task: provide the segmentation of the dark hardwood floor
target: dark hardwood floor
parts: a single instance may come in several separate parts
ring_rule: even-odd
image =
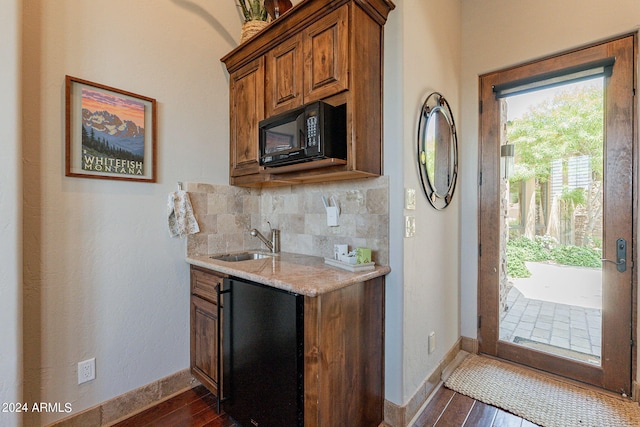
[[[150,426],[157,427],[232,427],[235,425],[225,413],[218,414],[216,410],[216,398],[204,386],[200,385],[163,402],[114,425],[113,427],[146,427]]]
[[[231,427],[235,425],[225,413],[216,413],[216,398],[202,386],[198,386],[118,423],[114,427]],[[455,427],[459,426],[472,427],[535,427],[536,425],[497,408],[480,402],[443,387],[440,387],[421,415],[412,427]]]
[[[412,427],[429,427],[433,426],[444,427],[455,427],[459,426],[470,427],[533,427],[537,425],[500,409],[475,400],[446,388],[442,386],[437,391],[423,412]]]

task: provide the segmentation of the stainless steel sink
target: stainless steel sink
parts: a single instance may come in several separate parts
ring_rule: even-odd
[[[272,256],[264,253],[256,252],[242,252],[244,253],[227,254],[215,255],[210,257],[210,258],[221,261],[230,262],[238,262],[243,261],[260,259]]]

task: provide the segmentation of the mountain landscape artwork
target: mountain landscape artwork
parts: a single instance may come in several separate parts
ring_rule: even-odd
[[[119,96],[107,92],[83,87],[81,93],[82,153],[81,166],[83,170],[128,175],[144,175],[145,139],[145,107],[144,103],[132,99]]]

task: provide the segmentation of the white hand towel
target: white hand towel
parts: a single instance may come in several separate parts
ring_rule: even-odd
[[[181,190],[169,194],[168,199],[168,218],[169,230],[171,237],[185,237],[190,234],[194,234],[199,232],[199,226],[195,217],[193,211],[189,196],[186,191]]]

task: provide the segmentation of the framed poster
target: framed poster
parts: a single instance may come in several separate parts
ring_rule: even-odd
[[[104,179],[156,182],[156,100],[143,96],[66,75],[66,131],[65,176]]]

